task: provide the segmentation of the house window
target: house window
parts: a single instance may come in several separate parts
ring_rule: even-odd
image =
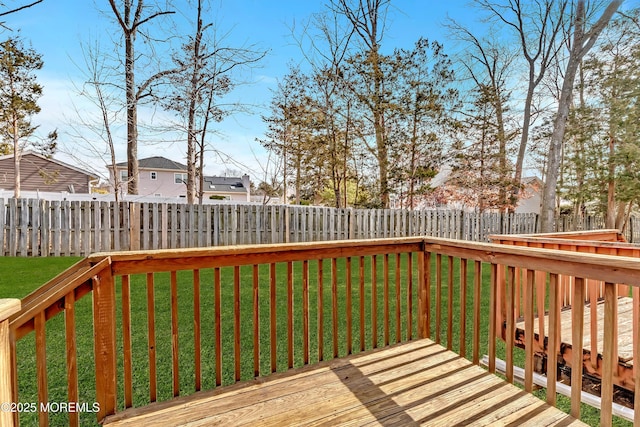
[[[123,182],[128,180],[127,171],[125,170],[120,170],[119,173],[120,177],[120,181]]]
[[[151,172],[150,173],[150,179],[153,180],[157,180],[157,172],[153,171]]]
[[[187,182],[187,174],[183,173],[175,173],[174,176],[174,182],[177,184],[182,184]]]

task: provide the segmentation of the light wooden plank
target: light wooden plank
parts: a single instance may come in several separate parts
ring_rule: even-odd
[[[271,426],[290,425],[353,425],[380,424],[391,426],[423,424],[432,425],[507,424],[520,423],[532,425],[584,425],[558,410],[504,382],[468,361],[427,340],[418,340],[382,350],[376,350],[272,375],[262,380],[235,384],[216,390],[157,404],[152,408],[137,408],[108,419],[106,425],[113,427],[132,425],[184,425],[189,427],[226,424]]]

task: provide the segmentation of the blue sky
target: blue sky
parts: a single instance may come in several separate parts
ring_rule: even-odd
[[[260,118],[267,110],[271,94],[270,89],[275,88],[277,80],[287,72],[287,61],[300,62],[302,57],[300,49],[291,37],[291,27],[305,21],[312,13],[322,11],[325,1],[293,0],[226,0],[214,2],[215,20],[224,32],[229,31],[229,45],[255,44],[270,51],[260,68],[253,70],[251,78],[254,84],[240,88],[233,96],[245,103],[255,105],[253,114],[235,115],[216,126],[220,134],[212,138],[217,149],[235,159],[238,164],[227,164],[213,157],[207,159],[206,173],[217,174],[227,167],[245,172],[257,178],[261,174],[259,163],[264,157],[264,152],[255,140],[263,136],[265,128]],[[76,64],[83,64],[80,42],[89,38],[98,38],[104,46],[117,33],[117,29],[106,13],[108,5],[107,0],[45,0],[42,4],[8,17],[6,24],[29,41],[34,49],[43,55],[44,66],[39,75],[39,81],[44,87],[44,94],[40,102],[43,111],[34,120],[41,125],[42,134],[55,128],[59,129],[61,144],[65,145],[65,127],[74,113],[69,106],[78,99],[72,86],[81,82],[81,73]],[[462,22],[472,23],[474,10],[468,7],[467,0],[397,0],[392,3],[383,49],[390,51],[396,47],[409,47],[421,36],[448,44],[442,24],[448,15]],[[184,162],[184,150],[179,143],[138,147],[140,157],[160,155]],[[102,161],[85,158],[89,166],[101,173],[104,169]],[[179,14],[189,14],[184,0],[175,0]],[[124,142],[118,145],[118,161],[125,161]],[[74,162],[61,153],[57,157],[65,161]],[[11,32],[5,31],[3,37],[9,36]]]

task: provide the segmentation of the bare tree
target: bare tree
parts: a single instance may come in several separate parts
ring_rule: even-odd
[[[507,84],[511,77],[515,58],[514,52],[502,43],[494,39],[481,39],[474,35],[470,30],[452,20],[447,24],[454,36],[465,44],[464,54],[460,62],[464,72],[473,83],[475,95],[473,100],[474,106],[469,110],[478,114],[474,117],[465,116],[465,120],[480,120],[484,122],[486,114],[482,108],[478,109],[478,100],[482,99],[481,104],[485,107],[491,104],[492,108],[490,113],[493,117],[489,122],[493,128],[492,133],[498,146],[496,153],[499,164],[496,169],[501,184],[497,202],[492,204],[503,212],[510,204],[506,190],[511,187],[513,182],[508,177],[511,172],[508,166],[508,150],[511,143],[517,136],[513,129],[507,129],[507,122],[508,100],[510,89]]]
[[[578,0],[572,17],[573,25],[573,35],[565,72],[552,134],[548,154],[548,164],[543,188],[541,214],[541,232],[552,232],[554,227],[556,195],[556,188],[559,176],[562,147],[571,102],[574,83],[578,68],[583,58],[587,54],[622,3],[622,0],[613,0],[606,7],[596,22],[587,31],[585,0]]]
[[[163,10],[145,4],[144,0],[109,0],[109,4],[123,35],[125,47],[124,57],[125,77],[125,92],[127,111],[127,156],[128,194],[138,194],[138,181],[139,177],[138,164],[138,105],[141,99],[149,95],[150,88],[163,77],[176,71],[173,70],[162,70],[153,74],[141,83],[136,86],[136,63],[139,59],[135,49],[137,36],[142,35],[150,44],[152,40],[139,30],[146,24],[159,17],[175,13],[170,10]]]
[[[319,13],[312,16],[300,35],[294,35],[306,60],[311,67],[313,88],[311,92],[316,107],[320,112],[322,127],[322,136],[317,140],[325,147],[321,154],[331,183],[335,208],[347,207],[347,186],[349,178],[349,161],[353,137],[351,130],[353,126],[352,107],[353,97],[345,92],[344,75],[344,62],[350,47],[350,41],[355,31],[352,25],[345,28],[344,24],[335,13]]]
[[[106,58],[98,42],[92,44],[88,42],[82,45],[84,63],[77,66],[84,75],[84,81],[81,86],[76,86],[75,90],[81,100],[90,104],[95,108],[81,107],[73,103],[75,117],[69,118],[71,143],[65,145],[61,148],[79,164],[89,167],[85,162],[84,158],[100,159],[111,173],[103,177],[114,189],[115,201],[118,202],[121,194],[125,193],[129,179],[122,180],[115,167],[116,161],[115,138],[114,133],[125,108],[120,101],[117,89],[111,82],[116,79],[113,68],[105,63]]]
[[[536,89],[544,77],[548,68],[553,62],[563,45],[563,29],[569,0],[536,0],[532,1],[512,0],[495,1],[485,0],[476,0],[476,4],[481,8],[489,11],[491,15],[513,32],[518,40],[519,50],[526,63],[527,69],[527,85],[522,118],[522,129],[515,167],[513,184],[510,195],[511,205],[515,207],[519,194],[525,157],[529,138],[529,132],[532,120],[532,106]]]
[[[0,12],[0,19],[8,15],[30,8],[42,2],[44,0],[36,0],[31,2],[30,2],[17,6],[7,7],[5,2],[0,2],[0,8],[7,9]],[[4,22],[0,22],[0,27],[7,29]]]
[[[371,113],[375,140],[375,149],[374,153],[377,161],[379,180],[380,203],[382,207],[387,208],[390,202],[389,173],[389,155],[385,125],[385,116],[386,108],[384,92],[384,74],[382,70],[383,57],[380,52],[382,38],[384,34],[385,20],[390,0],[331,0],[330,8],[334,13],[344,16],[353,28],[363,45],[363,66],[361,70],[371,80],[371,90],[365,93],[359,92],[355,94]],[[347,86],[352,88],[356,86]]]
[[[226,115],[243,108],[237,105],[222,105],[220,99],[230,92],[240,81],[231,73],[237,69],[251,67],[265,56],[267,52],[258,50],[253,46],[230,47],[224,43],[229,33],[220,36],[213,23],[205,23],[203,19],[207,11],[206,2],[196,0],[195,5],[196,18],[194,32],[183,45],[180,53],[174,54],[174,61],[177,72],[170,77],[174,89],[172,95],[167,98],[166,106],[184,118],[187,137],[187,203],[194,203],[197,194],[200,204],[204,193],[204,157],[208,132],[212,123],[222,121]]]

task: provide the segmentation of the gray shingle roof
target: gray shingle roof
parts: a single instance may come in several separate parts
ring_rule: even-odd
[[[243,186],[242,178],[238,177],[226,177],[208,176],[203,177],[204,183],[204,191],[226,192],[239,193],[246,193],[248,190]]]
[[[139,168],[148,169],[159,169],[187,171],[186,165],[182,164],[160,156],[156,156],[138,160]],[[128,162],[121,162],[116,164],[116,167],[126,167]]]

